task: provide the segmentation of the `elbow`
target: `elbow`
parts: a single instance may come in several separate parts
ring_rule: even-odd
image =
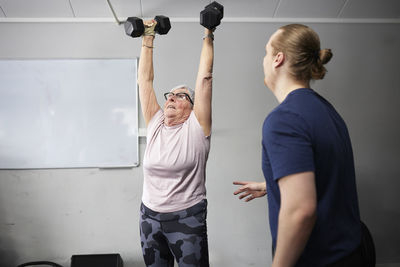
[[[202,69],[204,70],[199,70],[198,75],[198,80],[201,81],[211,81],[212,79],[212,69]]]
[[[139,75],[138,79],[138,83],[139,87],[141,87],[146,84],[152,83],[153,81],[153,77],[140,77]]]
[[[317,210],[316,203],[310,203],[302,206],[298,208],[294,214],[294,216],[299,224],[300,225],[302,225],[307,228],[312,228],[315,224],[317,217]]]
[[[210,73],[204,73],[200,79],[199,82],[200,80],[200,86],[198,87],[203,88],[211,88],[212,84],[212,74]]]
[[[153,71],[139,71],[138,74],[138,78],[137,80],[138,84],[148,83],[149,82],[153,82],[154,78],[154,74]]]

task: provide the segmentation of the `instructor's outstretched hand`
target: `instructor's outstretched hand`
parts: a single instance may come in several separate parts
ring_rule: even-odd
[[[243,201],[247,202],[252,200],[256,198],[262,197],[266,195],[266,182],[262,182],[242,181],[236,181],[232,183],[235,185],[242,185],[239,189],[234,192],[234,196],[239,194],[239,199],[247,198]]]

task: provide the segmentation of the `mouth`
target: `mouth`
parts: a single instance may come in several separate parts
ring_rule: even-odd
[[[171,109],[169,108],[173,109],[177,109],[172,105],[169,105],[168,104],[167,109]]]

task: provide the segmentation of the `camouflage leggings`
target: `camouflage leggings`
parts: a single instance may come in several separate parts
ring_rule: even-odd
[[[146,266],[151,267],[174,267],[174,257],[180,267],[187,267],[191,266],[208,267],[209,265],[206,219],[207,211],[207,200],[202,200],[201,202],[187,209],[175,212],[165,213],[159,213],[151,210],[142,204],[141,208],[140,225],[141,243],[143,255]]]

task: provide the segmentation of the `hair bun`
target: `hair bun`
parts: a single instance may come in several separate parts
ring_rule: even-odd
[[[324,49],[320,50],[319,56],[322,64],[325,64],[329,62],[333,55],[331,49]]]

